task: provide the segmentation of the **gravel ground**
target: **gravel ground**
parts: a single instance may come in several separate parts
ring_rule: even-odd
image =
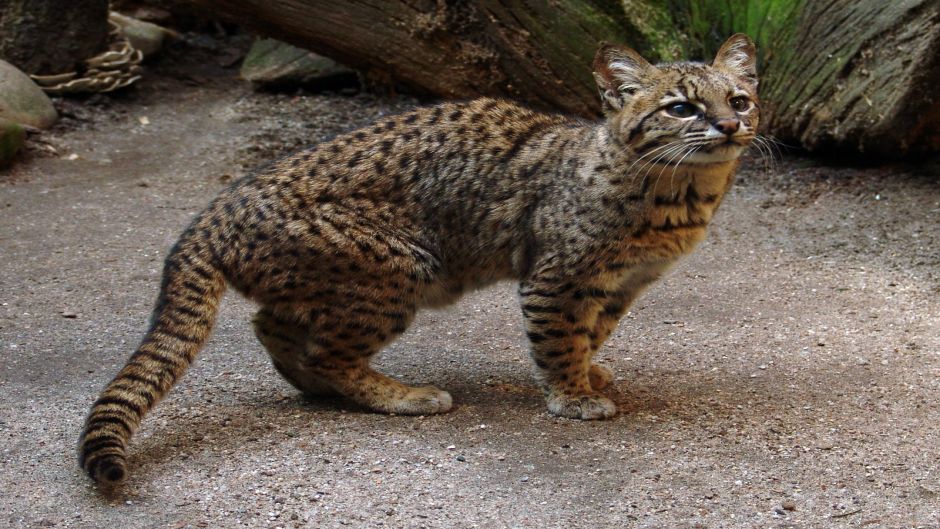
[[[74,450],[83,417],[97,393],[125,361],[145,329],[157,288],[162,257],[191,217],[227,182],[263,159],[416,104],[410,99],[367,96],[255,94],[221,67],[199,76],[157,69],[141,87],[121,96],[59,103],[66,116],[57,130],[43,136],[14,168],[0,174],[0,466],[0,527],[167,528],[206,527],[441,527],[627,527],[648,528],[793,527],[940,528],[940,168],[936,165],[847,168],[787,157],[770,171],[750,159],[703,246],[635,305],[600,356],[618,377],[611,394],[622,414],[606,422],[581,422],[550,417],[532,380],[519,310],[510,284],[476,293],[448,310],[426,313],[379,361],[385,371],[411,382],[432,383],[452,392],[457,407],[448,415],[420,418],[371,414],[340,400],[306,401],[277,376],[249,329],[250,303],[228,295],[215,334],[188,375],[145,421],[131,447],[131,479],[118,494],[103,495],[78,471]]]

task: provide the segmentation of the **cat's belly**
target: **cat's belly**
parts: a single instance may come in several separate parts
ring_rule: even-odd
[[[511,279],[511,274],[504,270],[491,270],[482,269],[476,274],[463,274],[440,278],[439,280],[423,286],[418,293],[419,305],[427,308],[441,308],[453,304],[466,293],[483,288],[504,280]]]

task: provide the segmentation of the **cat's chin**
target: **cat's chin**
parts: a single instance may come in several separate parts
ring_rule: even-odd
[[[743,146],[735,144],[723,144],[706,151],[698,151],[688,157],[681,163],[686,164],[714,164],[731,162],[737,159],[744,150]]]

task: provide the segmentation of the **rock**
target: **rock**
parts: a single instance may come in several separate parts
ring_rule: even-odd
[[[0,58],[8,61],[29,74],[56,74],[72,71],[84,60],[106,49],[108,34],[110,29],[107,21],[108,0],[70,0],[66,2],[59,0],[0,0]]]
[[[24,125],[45,130],[57,120],[57,113],[49,98],[26,74],[7,62],[0,60],[0,117]]]
[[[0,168],[6,165],[10,162],[24,142],[26,134],[24,129],[17,123],[1,118],[0,119]]]
[[[115,12],[111,12],[108,19],[119,28],[122,33],[128,40],[133,48],[140,50],[146,59],[159,52],[163,45],[164,40],[170,33],[170,31],[158,25],[140,20]]]
[[[305,86],[312,87],[326,87],[347,86],[357,82],[356,72],[330,59],[273,39],[257,39],[243,61],[240,73],[243,78],[259,85],[271,87]]]

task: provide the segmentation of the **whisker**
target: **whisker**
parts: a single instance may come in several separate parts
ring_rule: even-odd
[[[626,172],[630,172],[632,168],[649,156],[652,156],[652,159],[642,166],[640,168],[635,174],[632,182],[635,183],[644,169],[651,163],[655,164],[655,160],[659,159],[663,153],[667,153],[681,143],[681,142],[674,141],[666,144],[666,145],[658,147],[645,154],[632,163]],[[639,181],[641,186],[645,183],[645,177]]]
[[[646,170],[641,181],[641,186],[645,184],[650,173],[655,166],[659,161],[669,157],[670,160],[674,159],[673,155],[683,151],[687,147],[684,143],[680,143],[672,148],[667,150],[645,164],[640,169],[640,171]],[[660,176],[661,176],[666,167],[660,168]],[[654,188],[658,186],[658,178]]]
[[[698,146],[694,146],[690,148],[689,152],[682,156],[676,164],[673,170],[671,177],[671,185],[670,190],[673,194],[673,188],[675,177],[676,172],[678,168],[686,158],[690,156],[696,152],[702,147]]]
[[[674,160],[684,155],[686,149],[694,149],[686,144],[682,144],[679,149],[671,151],[670,152],[669,158],[665,164],[666,167],[661,167],[659,174],[653,186],[653,196],[655,196],[655,190],[659,187],[659,183],[667,167],[672,164]],[[670,182],[670,191],[672,194],[672,188],[673,182]],[[679,166],[675,165],[674,171]]]

